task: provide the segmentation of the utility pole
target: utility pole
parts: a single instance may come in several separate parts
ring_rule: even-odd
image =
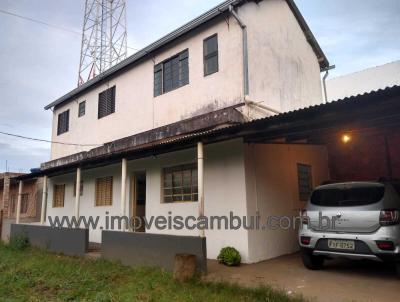
[[[86,0],[85,5],[85,10],[82,34],[82,41],[79,67],[78,86],[93,78],[121,61],[126,58],[127,54],[126,8],[126,4],[125,0]]]

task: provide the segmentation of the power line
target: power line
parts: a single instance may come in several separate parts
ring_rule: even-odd
[[[41,139],[24,136],[0,131],[0,135],[1,134],[18,138],[30,140],[35,141],[50,143],[66,145],[80,146],[85,147],[89,147],[102,146],[102,144],[86,144],[68,143],[60,142],[48,140]]]
[[[67,28],[52,24],[39,20],[17,14],[0,9],[0,12],[6,14],[16,17],[33,22],[41,24],[46,26],[55,28],[61,30],[65,31],[79,35],[81,35],[82,34],[77,31],[75,31]]]
[[[43,21],[36,19],[28,17],[11,12],[0,9],[0,13],[6,14],[12,16],[22,19],[32,22],[47,26],[48,27],[53,28],[71,33],[81,36],[83,34],[82,33],[71,29],[56,25]],[[139,49],[127,46],[127,48],[138,51]]]

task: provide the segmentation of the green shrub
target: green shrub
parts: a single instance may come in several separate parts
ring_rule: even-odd
[[[16,235],[18,236],[14,236],[10,239],[9,246],[10,248],[14,250],[24,250],[30,246],[29,240],[28,240],[27,236],[23,235]]]
[[[241,258],[240,254],[235,248],[231,247],[224,247],[226,248],[222,248],[217,258],[219,262],[229,266],[238,266],[241,262]]]

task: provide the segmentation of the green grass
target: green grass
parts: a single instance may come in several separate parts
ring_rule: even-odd
[[[184,283],[178,283],[173,280],[171,274],[162,270],[146,268],[135,269],[123,266],[117,263],[101,260],[95,260],[57,255],[30,248],[24,251],[18,251],[0,243],[0,301],[230,301],[285,301],[289,302],[296,301],[305,301],[299,297],[289,297],[282,293],[269,288],[247,289],[238,286],[219,283],[205,283],[199,280],[195,280]]]

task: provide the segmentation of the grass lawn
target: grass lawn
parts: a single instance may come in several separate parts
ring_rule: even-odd
[[[136,269],[125,267],[117,263],[101,260],[94,260],[56,255],[35,249],[28,249],[24,251],[14,250],[0,243],[0,301],[231,301],[305,301],[300,298],[290,298],[284,294],[268,288],[250,289],[245,289],[234,285],[207,283],[196,280],[185,283],[174,282],[170,273],[157,269],[144,268]]]

